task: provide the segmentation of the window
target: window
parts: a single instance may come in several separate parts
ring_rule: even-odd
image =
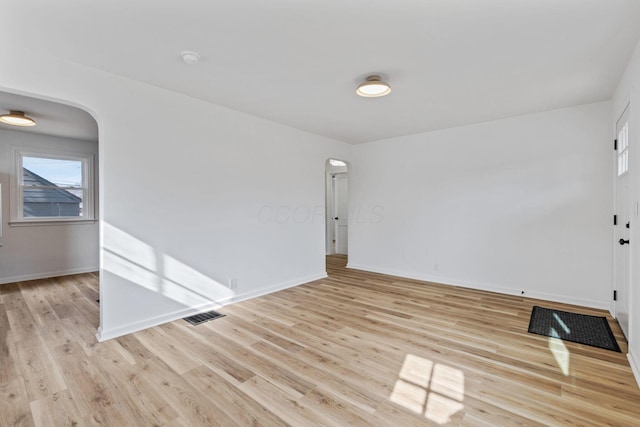
[[[12,186],[15,193],[12,198],[12,223],[23,223],[73,221],[94,220],[93,169],[93,155],[83,154],[28,152],[16,148],[14,185]]]
[[[624,126],[620,130],[618,134],[617,143],[617,161],[618,159],[617,175],[620,176],[627,172],[629,168],[628,131],[628,122],[625,122]]]

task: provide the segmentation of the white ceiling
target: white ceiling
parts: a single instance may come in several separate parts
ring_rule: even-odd
[[[640,0],[152,0],[113,0],[107,1],[35,0],[5,3],[3,12],[19,45],[58,56],[329,137],[356,143],[609,99],[640,35]],[[393,85],[390,96],[366,100],[355,95],[355,87],[367,74],[380,73]],[[190,66],[181,62],[180,51],[193,50],[202,55],[201,63]]]
[[[6,114],[11,110],[24,111],[28,117],[33,118],[36,122],[36,126],[30,127],[20,127],[8,125],[0,122],[0,129],[19,131],[67,138],[86,141],[98,141],[98,129],[97,124],[91,115],[84,111],[74,107],[62,104],[4,92],[0,92],[0,114]]]

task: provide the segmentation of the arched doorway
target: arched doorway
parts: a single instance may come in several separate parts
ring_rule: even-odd
[[[99,245],[98,125],[92,115],[82,109],[63,103],[0,90],[0,116],[16,110],[35,120],[35,126],[23,127],[0,123],[0,205],[2,228],[0,236],[0,283],[15,283],[85,273],[96,273],[100,268]],[[98,298],[97,289],[89,289],[85,295],[93,305]],[[98,326],[98,316],[90,320]]]
[[[326,254],[331,255],[335,254],[348,255],[348,226],[349,222],[348,195],[348,176],[349,168],[347,162],[336,159],[327,159],[325,167],[326,191]]]

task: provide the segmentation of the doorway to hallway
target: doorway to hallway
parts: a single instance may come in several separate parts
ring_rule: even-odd
[[[348,255],[348,166],[346,162],[335,159],[329,159],[326,163],[325,173],[326,183],[326,251],[327,255],[337,254]]]

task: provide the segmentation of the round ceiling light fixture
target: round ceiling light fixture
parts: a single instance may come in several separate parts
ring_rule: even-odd
[[[366,97],[379,97],[387,95],[391,92],[391,87],[387,82],[381,81],[381,77],[378,75],[371,75],[366,78],[366,81],[362,83],[357,87],[356,92],[359,96]]]
[[[35,120],[25,115],[24,111],[15,111],[11,110],[9,114],[0,115],[0,122],[11,125],[16,126],[22,126],[24,127],[35,126],[36,124]]]
[[[185,63],[190,65],[195,64],[200,61],[200,55],[195,52],[189,51],[182,51],[181,54],[182,58]]]

